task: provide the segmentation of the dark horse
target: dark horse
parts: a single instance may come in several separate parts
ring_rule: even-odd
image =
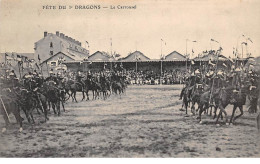
[[[114,81],[113,83],[112,81],[112,92],[116,93],[114,94],[119,94],[121,97],[121,93],[123,93],[123,87],[121,83],[119,82]]]
[[[16,119],[16,120],[20,127],[19,131],[21,132],[23,130],[22,125],[23,118],[20,115],[20,109],[17,103],[16,99],[15,99],[6,95],[10,95],[11,91],[10,89],[6,90],[2,90],[0,93],[4,95],[0,95],[0,114],[1,112],[3,116],[5,121],[6,126],[2,129],[2,132],[5,132],[6,130],[6,128],[10,123],[9,117],[10,113],[13,113]]]
[[[50,102],[54,112],[54,114],[57,114],[55,108],[57,109],[58,115],[60,115],[60,108],[61,96],[59,90],[56,86],[55,82],[53,81],[48,81],[44,83],[43,87],[46,91],[46,96],[48,97],[48,101]]]
[[[88,92],[91,90],[92,90],[93,96],[93,100],[96,99],[99,94],[98,91],[101,90],[101,84],[99,84],[92,79],[86,79],[84,80],[85,88],[84,90],[87,96],[87,100],[89,100],[89,96]]]
[[[70,90],[71,92],[72,93],[68,95],[71,97],[72,97],[72,103],[75,99],[75,102],[77,102],[76,97],[76,93],[78,92],[82,92],[83,97],[82,100],[83,101],[85,99],[84,88],[83,84],[78,82],[76,82],[72,80],[67,80],[69,81],[66,81],[64,85],[65,89],[65,92],[68,93],[69,93]]]

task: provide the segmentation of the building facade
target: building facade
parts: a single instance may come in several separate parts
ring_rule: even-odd
[[[63,59],[63,61],[81,61],[89,57],[89,51],[86,49],[82,47],[82,43],[64,34],[57,31],[56,34],[45,32],[43,38],[36,42],[35,41],[34,51],[35,49],[34,57],[35,61],[41,65],[43,70],[47,70],[52,68],[59,67],[60,61],[60,59]]]

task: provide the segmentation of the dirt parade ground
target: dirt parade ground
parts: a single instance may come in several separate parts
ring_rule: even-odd
[[[129,86],[125,94],[120,96],[116,95],[112,95],[106,100],[100,100],[81,101],[77,103],[69,101],[65,104],[66,112],[62,112],[60,117],[53,114],[53,110],[51,110],[50,119],[47,123],[43,123],[44,119],[43,115],[39,115],[35,112],[36,123],[32,126],[25,119],[23,132],[19,133],[19,128],[13,116],[10,117],[12,123],[5,133],[0,133],[0,157],[260,157],[260,134],[256,128],[255,115],[248,114],[246,105],[244,108],[245,114],[233,125],[225,125],[222,120],[220,126],[216,126],[212,118],[206,115],[202,115],[203,123],[199,124],[198,119],[179,110],[182,104],[179,96],[182,85],[176,85],[168,86]],[[4,121],[1,115],[0,120],[0,128],[4,128]],[[230,118],[232,106],[228,106],[227,110]],[[78,101],[82,97],[81,93],[77,93]]]

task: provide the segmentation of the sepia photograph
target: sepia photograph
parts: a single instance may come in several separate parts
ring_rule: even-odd
[[[0,0],[0,158],[147,158],[260,158],[260,13],[260,0],[255,0]]]

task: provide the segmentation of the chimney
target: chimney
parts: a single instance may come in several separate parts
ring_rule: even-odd
[[[44,37],[46,37],[48,33],[47,32],[46,30],[44,33]]]
[[[81,46],[81,42],[78,41],[79,46]]]
[[[63,38],[64,38],[64,34],[62,33],[60,33],[60,37]]]
[[[56,31],[56,35],[59,36],[60,36],[59,33],[59,31]]]

